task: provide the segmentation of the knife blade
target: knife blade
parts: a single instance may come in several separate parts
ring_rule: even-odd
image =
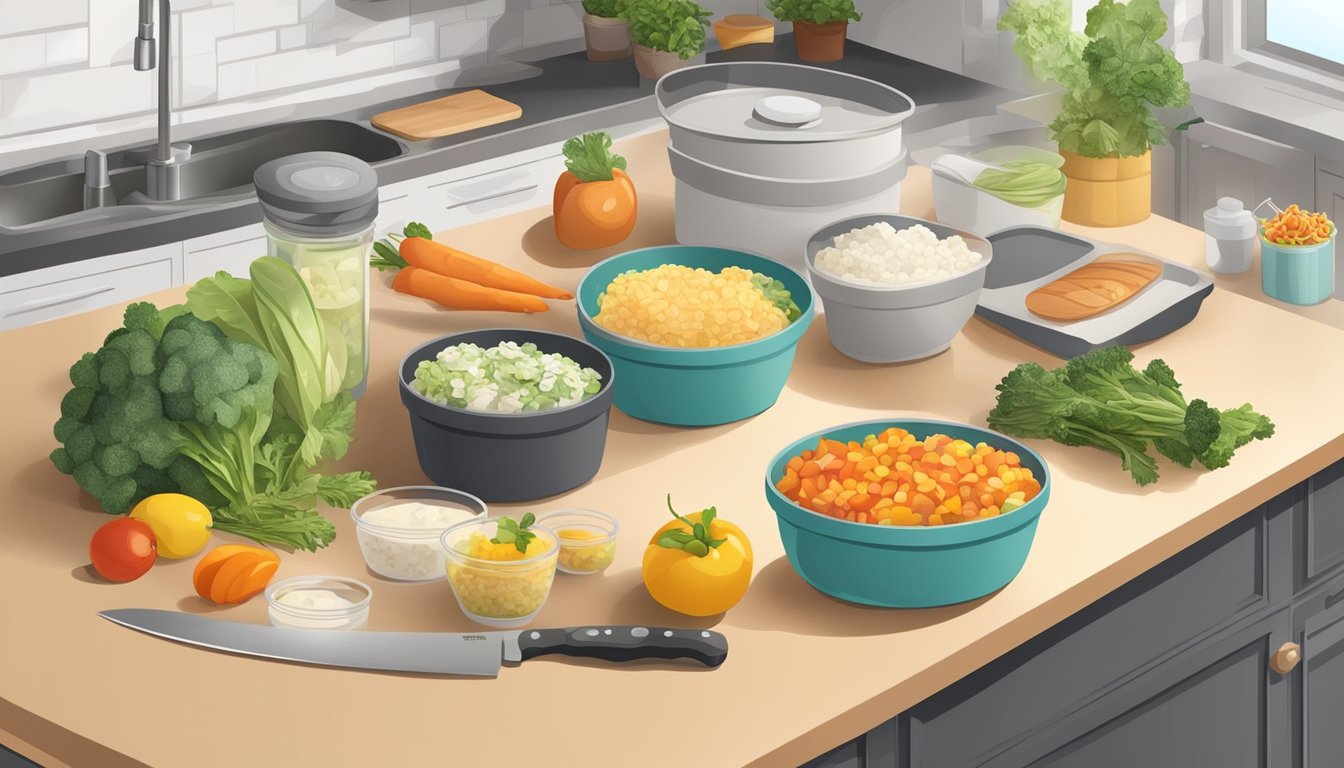
[[[717,667],[727,658],[727,638],[716,631],[635,626],[598,626],[459,633],[394,632],[286,628],[215,619],[178,611],[133,608],[101,611],[99,615],[113,622],[147,634],[208,649],[275,660],[356,669],[430,674],[496,677],[504,662],[518,663],[537,656],[555,654],[622,662],[643,659],[691,659],[709,667]]]

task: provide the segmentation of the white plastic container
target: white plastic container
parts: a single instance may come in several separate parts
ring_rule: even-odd
[[[1204,211],[1206,263],[1213,272],[1221,274],[1232,274],[1244,272],[1250,268],[1257,236],[1257,225],[1252,212],[1245,210],[1241,201],[1230,197],[1221,197],[1215,207]]]
[[[1061,222],[1064,194],[1059,195],[1038,206],[1028,207],[1013,204],[973,185],[974,177],[985,163],[995,164],[1017,159],[1033,159],[1045,162],[1062,162],[1062,156],[1032,147],[1006,146],[975,153],[967,158],[957,155],[942,155],[930,162],[936,216],[939,222],[982,236],[1013,226],[1037,226],[1058,228]],[[976,170],[968,173],[968,167]]]
[[[365,628],[369,618],[372,590],[367,584],[351,578],[336,576],[297,576],[269,585],[265,593],[268,609],[268,617],[272,626],[293,628],[351,630]],[[321,596],[322,601],[290,600],[306,595]]]
[[[411,582],[436,581],[444,578],[442,545],[440,539],[442,532],[464,521],[484,517],[488,511],[485,502],[467,493],[437,486],[402,486],[379,490],[356,501],[351,508],[351,515],[356,527],[356,534],[365,563],[371,571],[385,578]],[[380,512],[410,504],[453,517],[450,522],[438,523],[435,515],[421,514],[400,521],[400,525],[378,522]]]

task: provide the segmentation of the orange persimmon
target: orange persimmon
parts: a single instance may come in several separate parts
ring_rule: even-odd
[[[626,159],[610,152],[611,137],[603,131],[569,139],[564,146],[567,170],[557,179],[553,199],[554,226],[557,238],[566,247],[583,250],[597,249],[615,245],[628,237],[634,228],[637,216],[637,195],[632,181],[625,171]]]

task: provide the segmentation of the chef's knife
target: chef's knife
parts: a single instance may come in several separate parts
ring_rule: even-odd
[[[503,661],[517,663],[540,655],[559,654],[618,662],[642,659],[691,659],[715,668],[727,658],[727,641],[723,634],[708,630],[659,628],[636,626],[600,626],[459,633],[380,632],[287,628],[212,619],[184,612],[153,609],[120,609],[103,611],[98,614],[120,625],[163,638],[221,651],[273,659],[328,666],[415,673],[466,675],[496,677]]]

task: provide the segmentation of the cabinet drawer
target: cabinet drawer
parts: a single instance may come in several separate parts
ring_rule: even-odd
[[[1294,518],[1295,586],[1299,592],[1308,589],[1337,574],[1344,572],[1344,460],[1326,468],[1290,492]]]
[[[138,298],[174,286],[174,266],[172,257],[166,256],[148,262],[6,291],[0,285],[0,330],[8,330]]]
[[[430,227],[436,231],[462,226],[515,212],[545,205],[551,198],[556,178],[564,169],[563,156],[556,155],[523,165],[468,178],[433,185],[428,188],[428,206],[435,223]]]
[[[1233,523],[1129,583],[990,665],[910,710],[910,768],[966,768],[982,764],[1053,721],[1094,701],[1180,648],[1269,604],[1266,515],[1263,507]]]

